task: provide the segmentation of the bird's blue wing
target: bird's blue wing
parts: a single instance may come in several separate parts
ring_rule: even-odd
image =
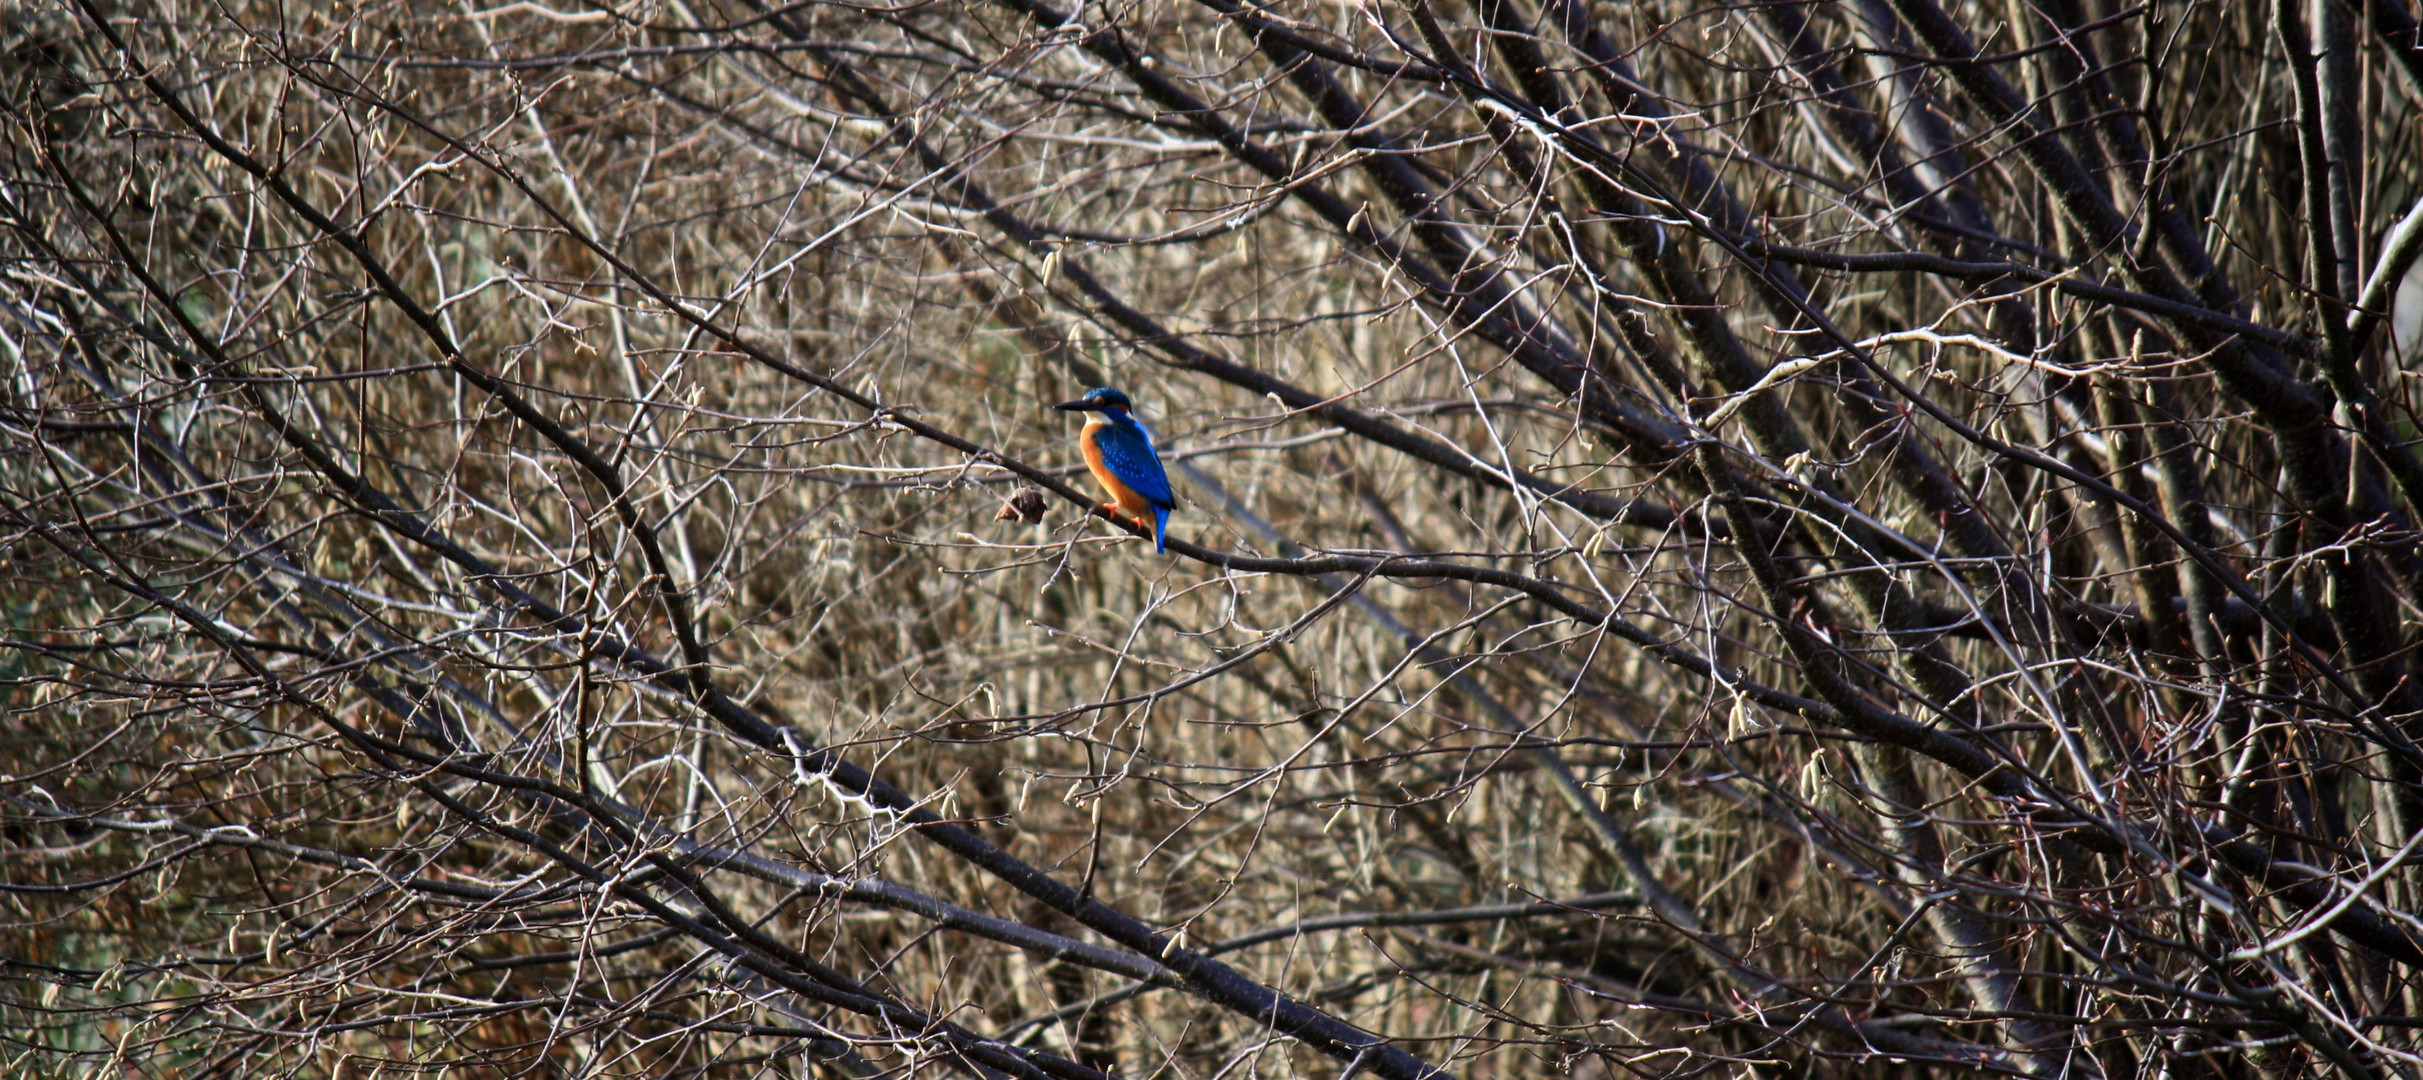
[[[1175,505],[1173,492],[1149,435],[1139,424],[1130,421],[1105,424],[1094,436],[1105,466],[1130,488],[1157,507],[1169,508]]]

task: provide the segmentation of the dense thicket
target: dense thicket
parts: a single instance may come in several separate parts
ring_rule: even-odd
[[[13,1075],[1135,1078],[1776,1076],[2423,1077],[2423,457],[2414,390],[2423,293],[2423,62],[2412,0],[1413,0],[350,2],[43,0],[0,12],[0,1069]],[[1138,399],[1182,497],[1167,557],[1101,510],[1057,402],[1104,383]]]

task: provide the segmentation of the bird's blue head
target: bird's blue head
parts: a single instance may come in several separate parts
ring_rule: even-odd
[[[1058,404],[1054,408],[1065,411],[1100,412],[1112,418],[1123,417],[1133,411],[1130,399],[1121,391],[1107,387],[1099,387],[1090,390],[1078,399]]]

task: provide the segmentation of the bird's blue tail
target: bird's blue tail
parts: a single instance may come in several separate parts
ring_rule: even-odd
[[[1171,509],[1166,507],[1156,506],[1153,509],[1155,520],[1154,537],[1156,545],[1156,554],[1166,554],[1166,536],[1167,524]]]

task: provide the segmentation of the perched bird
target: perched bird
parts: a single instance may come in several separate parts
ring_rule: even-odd
[[[1090,390],[1083,397],[1054,406],[1059,410],[1091,413],[1078,441],[1090,471],[1113,501],[1103,508],[1116,514],[1124,514],[1141,527],[1150,526],[1158,554],[1166,551],[1167,520],[1175,506],[1173,492],[1148,430],[1133,415],[1131,400],[1119,390],[1103,387]]]

